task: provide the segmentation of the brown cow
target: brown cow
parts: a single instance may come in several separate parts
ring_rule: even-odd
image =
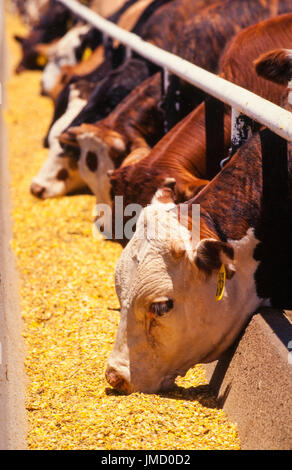
[[[176,179],[176,202],[185,201],[201,189],[200,179],[206,179],[206,155],[204,117],[204,104],[200,106],[168,133],[142,161],[122,167],[114,171],[110,178],[112,188],[111,193],[113,197],[113,228],[115,221],[115,211],[114,196],[124,196],[124,206],[135,202],[143,207],[150,203],[156,191],[165,179],[171,177]],[[222,77],[252,91],[280,106],[284,87],[270,82],[256,75],[252,62],[263,52],[272,48],[292,44],[292,14],[286,14],[260,23],[250,27],[238,34],[230,43],[222,57],[220,65]],[[226,149],[230,144],[230,116],[226,111],[225,120],[225,127]],[[127,240],[122,240],[123,245]]]

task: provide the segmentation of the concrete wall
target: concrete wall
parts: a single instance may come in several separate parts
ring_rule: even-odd
[[[24,343],[21,334],[22,328],[19,305],[18,288],[18,277],[10,244],[12,236],[11,213],[11,204],[9,192],[8,150],[5,125],[3,121],[2,110],[5,105],[5,90],[4,85],[7,72],[7,64],[4,43],[4,33],[3,2],[0,1],[0,81],[2,85],[3,103],[0,107],[0,450],[17,450],[26,448],[25,438],[26,430],[25,395],[24,356]]]
[[[281,311],[266,308],[254,315],[238,342],[216,362],[206,365],[207,377],[212,387],[219,399],[220,404],[226,412],[229,418],[238,425],[242,449],[277,450],[292,450],[292,353],[288,352],[292,350],[292,324]]]

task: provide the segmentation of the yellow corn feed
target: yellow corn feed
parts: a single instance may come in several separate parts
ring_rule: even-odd
[[[48,153],[41,145],[52,115],[53,107],[50,99],[39,96],[41,72],[29,71],[17,76],[12,72],[20,57],[20,47],[13,39],[13,34],[26,33],[26,29],[16,17],[6,13],[6,34],[9,52],[11,74],[7,85],[8,105],[5,115],[9,136],[11,191],[13,206],[13,245],[21,280],[21,309],[24,322],[24,336],[27,347],[26,372],[28,379],[26,402],[29,427],[27,441],[29,449],[153,449],[188,449],[240,449],[236,425],[229,422],[224,412],[218,407],[205,379],[203,367],[197,365],[183,378],[177,379],[175,389],[168,393],[156,395],[135,393],[127,397],[117,393],[108,386],[104,376],[106,361],[112,348],[119,320],[118,303],[114,288],[114,267],[122,249],[116,244],[92,237],[92,211],[95,198],[89,194],[40,201],[31,196],[29,190],[31,179],[38,172]]]

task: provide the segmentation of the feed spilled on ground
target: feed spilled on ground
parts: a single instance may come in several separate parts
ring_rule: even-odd
[[[24,336],[27,347],[26,372],[28,379],[26,404],[29,426],[27,440],[29,449],[240,449],[236,426],[229,422],[224,412],[219,408],[209,389],[201,366],[196,366],[183,378],[177,379],[175,388],[167,393],[152,395],[137,393],[126,396],[117,393],[108,386],[104,376],[106,361],[112,348],[119,319],[118,304],[114,288],[114,268],[121,251],[120,245],[94,238],[92,234],[92,210],[94,206],[94,196],[80,195],[38,201],[29,192],[31,179],[38,171],[49,152],[41,146],[53,112],[51,101],[40,95],[41,72],[25,72],[19,75],[12,73],[20,55],[19,45],[13,40],[13,34],[25,32],[25,28],[16,17],[6,13],[6,34],[9,52],[11,74],[7,86],[8,104],[5,115],[9,136],[11,183],[11,194],[13,205],[13,245],[21,280],[21,309],[24,322]]]

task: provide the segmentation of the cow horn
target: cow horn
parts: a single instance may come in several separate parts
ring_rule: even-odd
[[[109,179],[112,175],[114,170],[111,169],[107,171],[107,175]]]

